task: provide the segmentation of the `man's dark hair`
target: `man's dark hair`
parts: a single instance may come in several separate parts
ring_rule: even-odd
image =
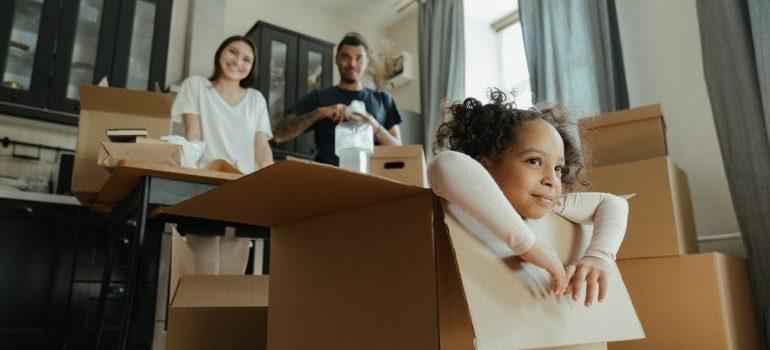
[[[358,33],[354,32],[349,32],[351,33],[347,33],[339,43],[337,47],[337,52],[338,54],[343,45],[359,46],[363,46],[368,54],[368,46],[362,35]]]

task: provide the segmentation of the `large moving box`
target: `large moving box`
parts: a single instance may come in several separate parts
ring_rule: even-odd
[[[90,204],[94,198],[96,194],[109,179],[110,172],[97,164],[97,157],[101,142],[109,141],[106,135],[106,129],[130,129],[143,128],[147,129],[149,137],[157,139],[170,133],[171,124],[170,117],[173,98],[170,94],[85,85],[80,87],[81,110],[79,117],[78,135],[72,179],[72,191],[81,203]]]
[[[635,197],[629,201],[629,219],[625,238],[617,256],[621,259],[664,256],[697,253],[698,249],[687,175],[667,157],[656,158],[589,169],[588,174],[590,185],[587,190],[612,193],[636,193]]]
[[[617,261],[646,333],[646,339],[608,344],[611,350],[652,349],[747,350],[760,349],[755,312],[746,259],[717,253]]]
[[[658,157],[667,155],[666,131],[660,105],[657,104],[643,107],[618,111],[580,120],[583,141],[587,142],[592,166],[603,166],[646,159]]]
[[[325,165],[289,160],[271,166],[172,207],[161,209],[164,213],[271,227],[268,345],[271,349],[523,349],[568,346],[640,338],[643,334],[617,269],[612,270],[610,291],[605,302],[588,308],[563,296],[548,295],[545,291],[549,279],[543,271],[519,260],[512,253],[491,250],[468,232],[464,221],[450,213],[445,217],[440,200],[427,189]],[[551,239],[564,261],[578,257],[589,236],[575,233],[555,232]],[[254,196],[271,205],[252,205]],[[603,343],[588,348],[601,348]]]

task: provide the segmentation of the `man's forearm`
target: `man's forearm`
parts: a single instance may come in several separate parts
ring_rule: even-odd
[[[301,134],[316,122],[322,118],[316,110],[314,110],[300,116],[288,115],[275,127],[274,134],[274,141],[278,143],[284,142],[295,138]]]

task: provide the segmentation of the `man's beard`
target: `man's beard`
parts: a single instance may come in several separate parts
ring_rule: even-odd
[[[352,79],[347,77],[343,72],[342,70],[339,70],[340,76],[341,81],[345,83],[351,84],[359,82],[360,80],[361,75],[356,76],[355,74],[354,77]]]

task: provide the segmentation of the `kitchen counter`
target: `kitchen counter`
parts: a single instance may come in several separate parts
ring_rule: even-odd
[[[68,205],[80,205],[80,203],[74,196],[60,195],[44,193],[20,191],[8,190],[0,190],[0,199],[9,199],[31,201]]]

